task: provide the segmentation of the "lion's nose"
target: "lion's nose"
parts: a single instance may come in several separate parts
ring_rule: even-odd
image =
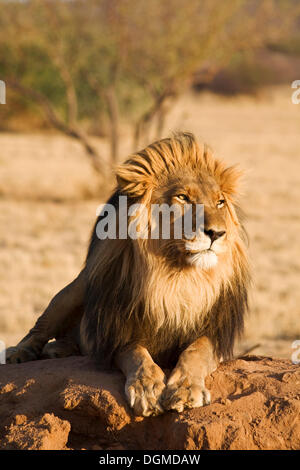
[[[227,231],[216,231],[212,229],[208,229],[210,230],[204,230],[204,233],[211,238],[211,243],[212,243],[219,238],[223,236],[226,232]]]

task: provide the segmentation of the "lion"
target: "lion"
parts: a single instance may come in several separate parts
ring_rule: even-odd
[[[210,403],[210,394],[205,385],[205,378],[216,369],[221,361],[232,358],[235,341],[243,331],[250,275],[247,251],[247,238],[238,201],[239,194],[238,185],[242,172],[235,166],[227,166],[215,157],[208,146],[197,141],[192,133],[182,132],[156,142],[133,155],[116,168],[117,187],[108,202],[118,213],[120,197],[126,196],[131,209],[136,203],[148,208],[153,204],[175,205],[182,215],[188,205],[193,208],[198,204],[204,209],[204,220],[202,229],[193,232],[193,237],[170,238],[156,237],[121,237],[100,239],[97,235],[97,224],[103,219],[104,211],[98,218],[93,230],[84,266],[77,278],[57,294],[29,332],[18,345],[7,349],[7,363],[16,363],[42,358],[63,357],[76,354],[90,355],[97,363],[121,370],[125,376],[125,394],[130,406],[137,415],[150,416],[169,410],[181,411],[188,408],[199,407]],[[127,226],[136,216],[132,210],[126,221]],[[143,220],[149,222],[149,215],[139,218],[139,224],[143,227]],[[174,214],[171,218],[171,229],[175,219]]]

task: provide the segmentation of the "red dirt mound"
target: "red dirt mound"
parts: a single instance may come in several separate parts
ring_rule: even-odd
[[[181,413],[168,412],[158,417],[148,418],[133,417],[124,398],[124,378],[119,372],[105,372],[98,370],[93,362],[85,357],[72,357],[64,359],[44,360],[17,365],[0,366],[0,449],[209,449],[300,449],[300,367],[288,361],[263,357],[250,356],[221,365],[207,380],[207,386],[211,390],[212,400],[211,405]]]

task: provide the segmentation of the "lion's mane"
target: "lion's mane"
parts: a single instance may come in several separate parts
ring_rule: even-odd
[[[234,167],[226,167],[223,162],[215,159],[208,147],[198,143],[192,134],[180,133],[171,138],[158,141],[132,156],[117,169],[118,187],[109,202],[118,209],[118,195],[128,195],[130,205],[137,202],[149,205],[155,189],[166,183],[170,177],[175,177],[186,171],[210,174],[219,185],[228,203],[228,217],[227,230],[235,233],[226,257],[208,272],[192,268],[180,269],[165,263],[163,258],[149,253],[148,246],[144,240],[121,239],[111,240],[98,240],[94,228],[86,261],[87,285],[85,312],[81,326],[81,334],[84,350],[94,355],[103,363],[109,365],[116,351],[133,343],[143,344],[158,363],[168,366],[174,362],[183,348],[200,336],[207,335],[211,340],[217,355],[225,359],[232,358],[235,338],[243,332],[244,316],[247,309],[247,292],[250,279],[244,230],[240,218],[240,212],[236,199],[238,195],[237,184],[241,173]]]

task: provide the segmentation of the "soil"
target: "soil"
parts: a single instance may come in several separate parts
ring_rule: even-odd
[[[35,450],[88,449],[141,449],[145,450],[196,449],[300,449],[300,368],[291,361],[260,356],[249,356],[222,364],[205,382],[212,394],[212,403],[207,406],[182,412],[167,412],[159,417],[145,418],[134,416],[127,405],[124,393],[124,376],[117,371],[100,371],[94,362],[86,357],[44,360],[15,365],[0,365],[0,449],[31,449]]]

